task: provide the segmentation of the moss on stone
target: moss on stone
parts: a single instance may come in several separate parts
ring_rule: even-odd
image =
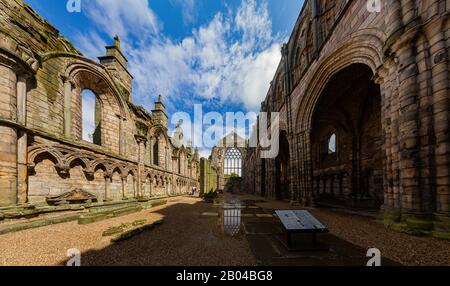
[[[446,240],[450,240],[450,231],[448,232],[437,231],[433,231],[432,234],[433,237],[440,239]]]
[[[388,211],[384,211],[383,216],[384,220],[390,220],[395,222],[399,222],[401,218],[401,211],[399,210],[392,210]]]
[[[433,230],[433,221],[414,219],[407,219],[406,222],[408,228],[419,231],[429,231]]]

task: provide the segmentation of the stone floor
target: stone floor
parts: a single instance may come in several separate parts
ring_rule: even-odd
[[[231,266],[246,265],[251,266],[256,264],[245,237],[229,238],[221,232],[216,220],[201,219],[201,213],[205,212],[212,205],[202,202],[199,198],[177,197],[170,198],[167,205],[112,219],[86,225],[80,225],[76,222],[65,223],[0,235],[0,265],[64,265],[67,260],[66,254],[68,249],[77,247],[81,252],[81,264],[86,266],[93,265],[140,265],[159,266],[163,265],[176,266],[197,266],[210,265]],[[102,237],[102,233],[111,226],[142,219],[146,219],[148,223],[156,221],[164,217],[164,223],[153,230],[145,232],[126,241],[115,244],[110,244],[110,237]]]
[[[332,251],[328,261],[323,259],[320,253],[316,256],[311,254],[303,261],[295,261],[299,265],[308,264],[331,265],[340,264],[365,265],[367,261],[365,255],[368,248],[378,248],[382,253],[384,265],[397,264],[412,266],[424,265],[429,266],[443,265],[450,266],[450,241],[445,241],[430,237],[417,237],[393,231],[384,227],[382,223],[372,218],[345,213],[327,209],[312,209],[307,209],[331,231],[328,235],[322,235],[322,240],[332,246]],[[298,207],[291,206],[286,202],[278,201],[258,202],[261,198],[249,195],[238,195],[237,198],[244,201],[258,201],[254,204],[269,214],[278,209],[298,209]],[[279,264],[279,257],[287,257],[298,256],[299,254],[286,253],[272,239],[268,241],[272,248],[266,248],[273,259],[270,263],[270,257],[265,257],[266,264]],[[252,238],[250,237],[250,244],[253,249]],[[254,253],[262,253],[254,249]],[[280,259],[288,263],[286,259]]]
[[[318,234],[318,243],[313,246],[311,234],[292,235],[292,245],[302,250],[292,251],[288,250],[284,242],[283,229],[279,219],[274,214],[274,210],[270,208],[262,207],[268,203],[258,202],[259,198],[246,196],[235,196],[227,194],[217,203],[209,213],[214,213],[214,209],[220,214],[222,226],[225,234],[236,237],[241,235],[246,237],[252,252],[257,261],[257,264],[263,266],[365,266],[369,258],[366,257],[368,250],[348,242],[328,233]],[[395,266],[400,264],[384,257],[381,263],[386,266]],[[278,202],[278,209],[286,209],[291,208],[290,205]],[[232,231],[238,229],[240,231]]]
[[[385,229],[383,225],[369,218],[336,212],[325,209],[309,209],[331,232],[319,236],[319,241],[326,246],[326,250],[316,251],[288,251],[276,237],[282,232],[281,224],[273,214],[275,209],[290,209],[295,208],[284,202],[266,202],[257,197],[242,195],[225,194],[215,204],[202,202],[199,198],[183,197],[170,198],[167,205],[116,218],[87,225],[79,225],[76,221],[0,235],[0,265],[64,265],[67,260],[66,254],[68,249],[77,247],[81,252],[81,265],[182,265],[190,266],[217,265],[222,266],[285,265],[295,266],[312,265],[326,266],[333,265],[365,265],[368,259],[366,255],[367,249],[374,247],[379,248],[383,254],[382,265],[450,265],[450,242],[429,238],[414,237]],[[102,233],[111,226],[142,219],[146,219],[148,223],[154,222],[164,217],[164,223],[160,226],[123,242],[112,244],[109,237],[102,237]],[[309,236],[296,236],[294,243],[300,245],[306,245],[311,241]]]

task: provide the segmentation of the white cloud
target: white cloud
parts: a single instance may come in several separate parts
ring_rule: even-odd
[[[100,28],[109,35],[113,36],[117,34],[124,38],[129,35],[140,36],[144,33],[148,34],[149,33],[153,34],[158,32],[160,28],[160,25],[154,12],[150,9],[148,0],[135,0],[131,1],[115,0],[91,0],[86,2],[86,7],[83,7],[83,11],[87,11],[88,17],[98,24]]]
[[[94,0],[92,5],[93,9],[89,9],[88,16],[110,35],[117,34],[122,35],[122,49],[129,59],[129,68],[135,79],[134,100],[148,108],[151,108],[154,97],[160,94],[168,96],[167,104],[172,108],[191,110],[193,102],[200,101],[218,104],[233,102],[243,105],[243,109],[259,111],[260,103],[265,97],[271,81],[281,57],[280,37],[272,33],[272,25],[266,1],[243,0],[236,12],[217,13],[211,21],[193,30],[191,35],[177,41],[158,33],[162,25],[148,6],[148,0],[121,1],[103,0]],[[96,51],[93,44],[88,41],[90,37],[95,44],[99,43],[96,33],[90,33],[78,39],[82,42],[81,49],[90,55]],[[184,5],[195,5],[193,0]]]
[[[182,10],[183,21],[185,25],[192,24],[196,22],[197,13],[196,8],[196,4],[197,6],[196,0],[170,0],[170,3],[175,6],[180,6]]]
[[[92,31],[91,30],[88,34],[84,34],[78,33],[75,37],[75,39],[78,44],[78,48],[82,50],[85,56],[86,56],[92,59],[95,59],[99,56],[103,55],[105,52],[105,47],[107,44],[96,32]]]

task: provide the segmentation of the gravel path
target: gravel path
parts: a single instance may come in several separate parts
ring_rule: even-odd
[[[355,215],[348,214],[327,209],[310,209],[311,212],[322,222],[326,225],[332,234],[354,244],[368,249],[374,247],[380,249],[383,256],[407,266],[450,266],[450,241],[439,240],[432,237],[417,237],[394,231],[385,228],[383,224],[372,219]],[[259,203],[256,205],[270,209],[298,209],[298,207],[293,207],[284,202],[269,202],[265,203]],[[258,197],[248,196],[244,196],[245,199],[261,199]]]
[[[87,225],[79,225],[75,222],[66,223],[18,232],[0,235],[0,265],[64,265],[67,260],[66,253],[69,248],[77,248],[82,252],[81,265],[168,265],[193,266],[214,265],[223,266],[256,265],[244,236],[230,237],[223,235],[216,218],[201,218],[200,214],[211,210],[211,205],[194,198],[179,197],[170,199],[167,205],[125,216]],[[415,237],[386,229],[382,224],[371,219],[324,209],[311,209],[311,212],[329,228],[332,234],[361,247],[366,248],[376,247],[382,251],[383,256],[406,265],[450,265],[450,242],[427,237]],[[145,218],[149,224],[162,218],[166,219],[164,223],[155,229],[118,244],[110,244],[110,237],[102,237],[102,232],[110,226]],[[283,202],[269,202],[256,204],[267,209],[297,208]],[[239,199],[261,199],[253,196],[238,196]]]
[[[82,265],[176,265],[188,266],[219,265],[223,266],[246,265],[255,265],[254,259],[250,251],[245,237],[227,237],[222,234],[217,225],[217,221],[213,222],[209,219],[200,218],[200,213],[208,210],[211,206],[193,198],[178,197],[169,199],[168,205],[125,216],[87,225],[79,225],[75,222],[66,223],[2,235],[0,237],[0,265],[64,265],[67,260],[66,253],[69,248],[78,248],[82,252],[81,261]],[[150,223],[162,218],[166,219],[164,223],[155,229],[136,236],[127,241],[116,244],[110,244],[110,237],[102,237],[102,232],[110,226],[145,218]]]

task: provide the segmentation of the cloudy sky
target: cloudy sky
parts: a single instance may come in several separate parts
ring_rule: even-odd
[[[121,39],[123,51],[129,61],[129,69],[135,79],[133,87],[133,102],[151,110],[158,94],[162,94],[170,115],[180,110],[193,115],[193,104],[203,104],[203,112],[215,111],[220,113],[258,111],[281,57],[280,50],[283,43],[287,41],[303,4],[303,0],[130,0],[81,0],[81,13],[69,13],[66,8],[67,0],[24,0],[58,29],[86,56],[95,59],[105,53],[104,46],[112,43],[112,38],[117,34]],[[198,134],[184,134],[188,140],[199,135]],[[202,153],[206,156],[207,150],[203,148]],[[169,128],[174,130],[174,123]]]

